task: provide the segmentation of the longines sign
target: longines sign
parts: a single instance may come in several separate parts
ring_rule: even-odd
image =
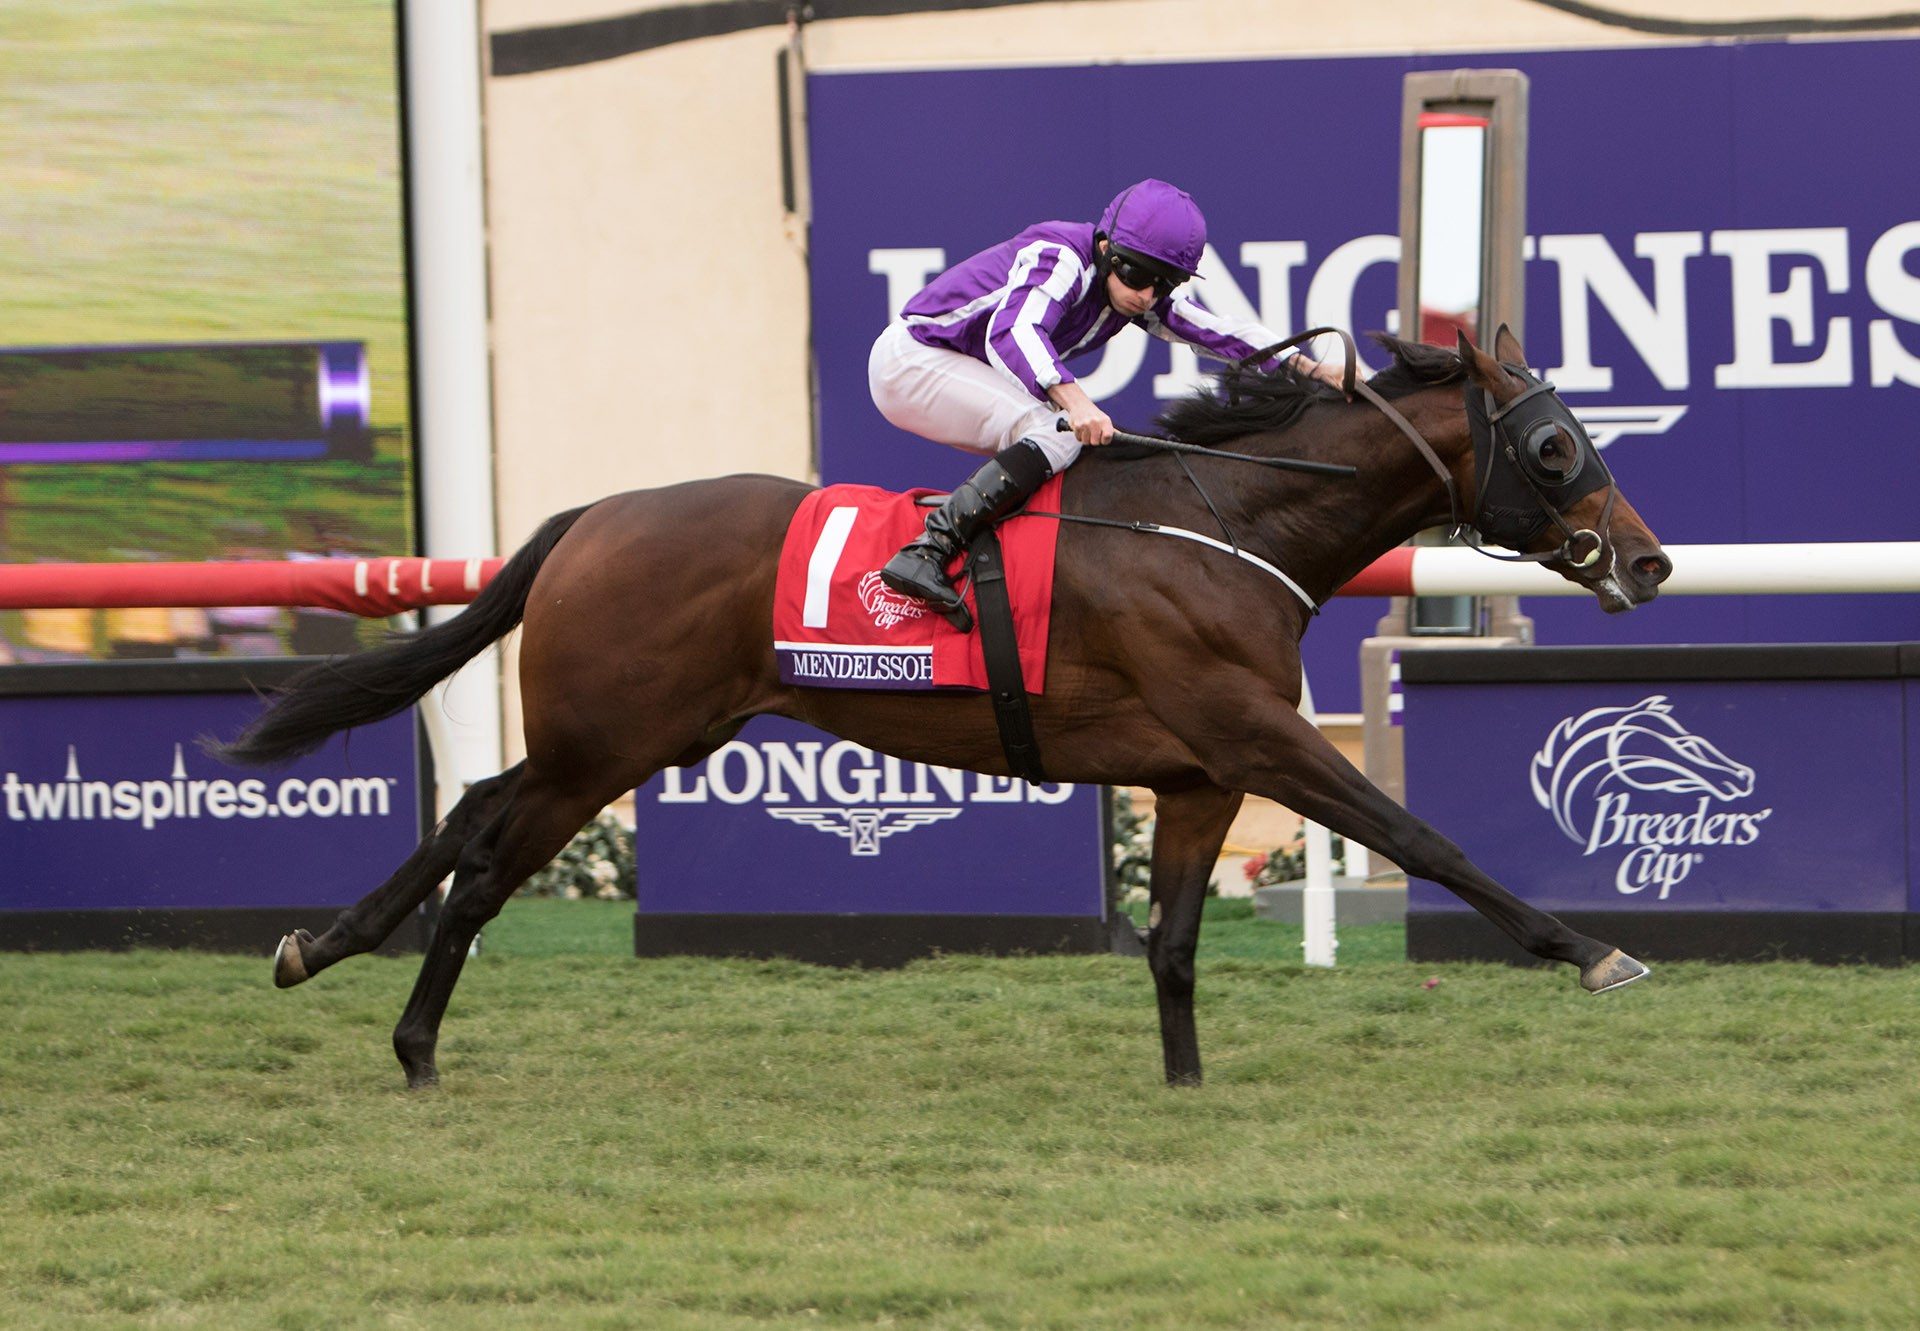
[[[1104,873],[1097,787],[1024,782],[901,760],[779,718],[762,717],[696,767],[668,769],[635,794],[639,908],[645,914],[813,914],[1102,916]]]
[[[810,244],[823,466],[836,478],[893,486],[951,484],[971,461],[892,430],[870,406],[867,349],[892,313],[930,274],[1043,218],[1092,220],[1116,189],[1148,173],[1178,179],[1207,210],[1210,241],[1197,287],[1223,314],[1257,315],[1281,334],[1326,323],[1361,331],[1394,326],[1401,78],[1413,69],[1514,67],[1530,76],[1526,348],[1601,441],[1635,505],[1670,542],[1903,539],[1912,529],[1906,487],[1873,483],[1920,411],[1920,195],[1890,185],[1889,164],[1920,161],[1920,41],[1898,39],[1076,67],[816,74],[808,82],[815,207]],[[1542,642],[1920,640],[1920,597],[1692,599],[1611,621],[1576,601],[1528,601]],[[1199,366],[1188,350],[1129,334],[1072,368],[1120,424],[1141,427],[1194,382]],[[1322,711],[1358,711],[1357,646],[1380,617],[1379,601],[1335,601],[1302,646]],[[1071,104],[1102,108],[1075,132],[1072,155],[1007,152]],[[1250,107],[1280,108],[1288,127],[1250,170],[1246,134],[1193,132],[1193,125],[1245,125]],[[927,106],[966,105],[965,117],[927,117]],[[1740,503],[1702,504],[1702,495],[1740,495]]]

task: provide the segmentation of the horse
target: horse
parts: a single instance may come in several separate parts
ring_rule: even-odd
[[[1032,700],[1032,727],[1054,780],[1151,787],[1157,797],[1145,949],[1157,996],[1166,1082],[1197,1086],[1203,1076],[1193,1008],[1196,944],[1210,874],[1245,792],[1265,796],[1454,891],[1536,957],[1578,966],[1583,988],[1600,993],[1645,976],[1644,965],[1521,900],[1471,863],[1458,847],[1371,785],[1301,713],[1300,641],[1316,605],[1383,553],[1444,520],[1492,536],[1492,495],[1527,480],[1546,515],[1506,540],[1619,612],[1652,600],[1672,563],[1612,480],[1569,501],[1552,486],[1585,458],[1606,472],[1571,412],[1529,371],[1519,343],[1502,327],[1491,355],[1461,336],[1456,347],[1428,347],[1377,334],[1394,363],[1356,388],[1350,346],[1346,392],[1282,369],[1229,371],[1224,392],[1202,390],[1162,415],[1164,429],[1203,448],[1352,465],[1356,473],[1338,481],[1201,454],[1091,448],[1064,477],[1046,691]],[[781,683],[769,630],[777,561],[788,523],[810,486],[783,477],[737,475],[615,495],[548,519],[468,608],[443,624],[302,673],[234,741],[213,750],[228,761],[271,765],[310,751],[335,732],[396,714],[518,625],[526,758],[471,787],[396,872],[319,934],[289,933],[274,954],[274,983],[287,988],[382,942],[450,872],[454,877],[392,1041],[410,1088],[437,1083],[437,1033],[473,939],[516,889],[606,805],[665,767],[704,761],[756,714],[789,716],[900,759],[1009,775],[989,696],[805,689]],[[1235,530],[1234,544],[1286,570],[1301,595],[1249,564],[1191,541],[1151,539],[1129,522],[1207,527],[1210,517]],[[1536,420],[1517,441],[1506,430],[1530,411]]]

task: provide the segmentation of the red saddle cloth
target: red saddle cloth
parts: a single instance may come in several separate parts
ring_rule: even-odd
[[[926,512],[914,502],[928,490],[897,493],[862,485],[836,485],[816,491],[802,502],[785,536],[776,585],[773,632],[783,682],[805,686],[878,690],[988,689],[978,629],[963,636],[938,612],[883,585],[878,571],[893,554],[922,530]],[[1029,693],[1043,692],[1058,521],[1014,515],[999,525],[1023,677]],[[1057,512],[1061,480],[1051,478],[1030,501],[1035,510]],[[965,590],[968,608],[979,618],[970,584]]]

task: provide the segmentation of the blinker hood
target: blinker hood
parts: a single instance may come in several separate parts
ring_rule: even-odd
[[[1475,457],[1477,503],[1471,523],[1487,539],[1512,549],[1520,549],[1550,522],[1548,509],[1561,514],[1583,497],[1611,483],[1610,473],[1581,423],[1556,396],[1551,385],[1522,368],[1508,365],[1507,369],[1529,383],[1526,389],[1503,409],[1494,405],[1490,392],[1469,381],[1464,391]],[[1574,444],[1573,456],[1566,457],[1563,436]]]

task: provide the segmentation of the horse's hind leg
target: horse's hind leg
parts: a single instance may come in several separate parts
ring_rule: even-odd
[[[1206,785],[1175,791],[1156,791],[1147,948],[1158,1000],[1166,1078],[1169,1085],[1199,1085],[1202,1077],[1194,1015],[1195,956],[1207,883],[1232,820],[1242,801],[1241,793]]]
[[[565,789],[529,773],[505,806],[460,853],[454,884],[435,924],[419,977],[393,1035],[394,1047],[412,1089],[434,1084],[438,1079],[435,1057],[439,1027],[473,939],[525,879],[550,860],[607,801],[597,788],[575,785]]]
[[[304,929],[283,937],[274,957],[274,981],[279,988],[295,986],[338,961],[377,948],[456,866],[462,848],[502,807],[520,781],[523,765],[518,763],[501,774],[473,785],[387,882],[341,913],[330,927],[317,938]]]

